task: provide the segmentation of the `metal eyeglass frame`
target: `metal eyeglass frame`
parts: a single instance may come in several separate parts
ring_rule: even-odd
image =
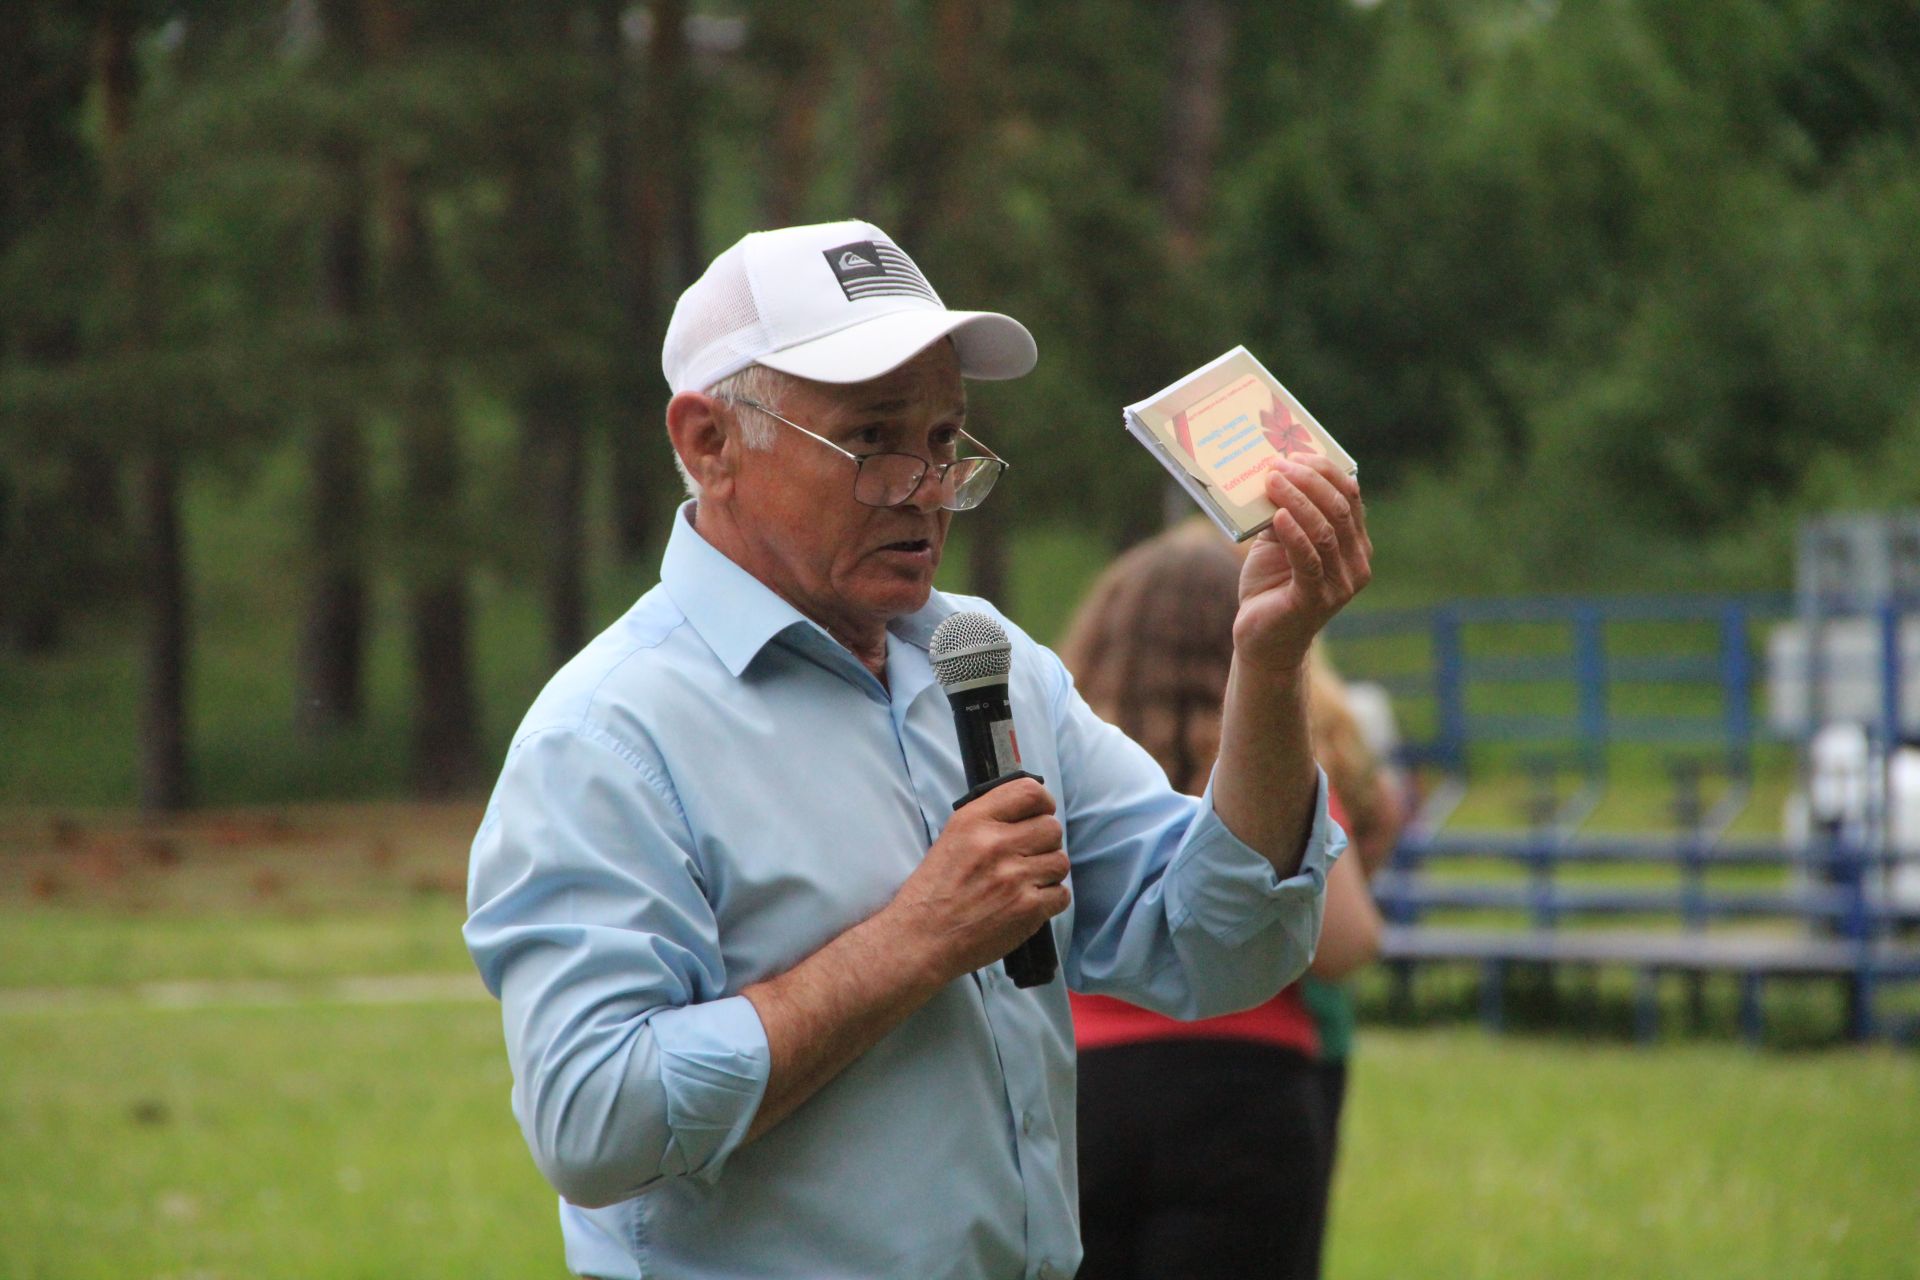
[[[744,397],[732,397],[728,402],[757,410],[817,441],[856,463],[854,498],[864,505],[882,509],[898,506],[908,501],[924,482],[929,470],[936,470],[935,478],[941,489],[943,509],[954,511],[970,510],[978,507],[991,492],[1000,477],[1011,465],[962,427],[957,431],[985,452],[985,456],[968,456],[937,464],[916,454],[885,451],[862,455],[851,452],[756,400]],[[920,467],[912,482],[899,498],[891,502],[870,502],[859,496],[859,481],[868,460],[890,456],[910,459]],[[991,477],[973,500],[963,505],[954,505],[953,496],[957,494],[959,486],[948,486],[947,479],[953,468],[967,462],[992,466]],[[977,470],[960,483],[965,484],[974,479]]]

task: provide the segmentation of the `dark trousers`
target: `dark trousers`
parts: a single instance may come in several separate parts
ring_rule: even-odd
[[[1311,1280],[1318,1276],[1337,1115],[1329,1114],[1330,1084],[1314,1061],[1287,1049],[1232,1040],[1154,1041],[1082,1052],[1079,1061],[1079,1127],[1082,1231],[1086,1254],[1079,1280]]]

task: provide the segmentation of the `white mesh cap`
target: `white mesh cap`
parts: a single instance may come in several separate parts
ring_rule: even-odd
[[[912,260],[879,228],[858,220],[751,233],[722,253],[677,301],[663,344],[662,366],[673,393],[701,390],[755,362],[814,382],[863,382],[894,369],[942,337],[952,336],[964,377],[1005,380],[1029,373],[1038,358],[1034,339],[1020,322],[999,313],[948,310]]]

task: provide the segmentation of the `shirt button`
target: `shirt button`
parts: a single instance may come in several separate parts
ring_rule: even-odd
[[[1030,1135],[1033,1127],[1033,1113],[1029,1110],[1023,1111],[1021,1119],[1021,1130],[1023,1135]],[[1044,1267],[1042,1274],[1047,1274]]]

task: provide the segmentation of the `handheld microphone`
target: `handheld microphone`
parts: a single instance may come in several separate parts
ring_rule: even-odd
[[[1026,776],[1045,781],[1022,769],[1008,696],[1011,649],[1005,630],[995,619],[977,612],[961,612],[948,616],[936,628],[928,648],[935,675],[952,704],[969,791],[953,804],[956,810],[1001,784]],[[1018,987],[1027,988],[1051,982],[1059,965],[1050,923],[1046,923],[1004,958],[1005,969]]]

